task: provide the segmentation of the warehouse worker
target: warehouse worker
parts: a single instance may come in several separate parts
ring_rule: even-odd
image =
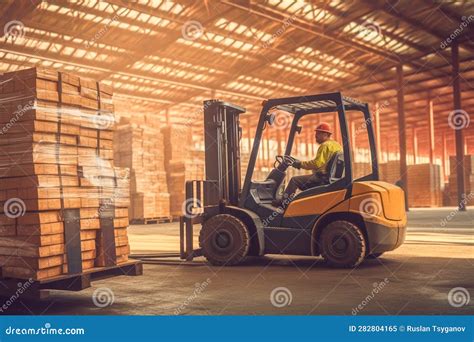
[[[273,203],[274,206],[281,206],[283,203],[286,206],[294,195],[297,189],[304,190],[326,183],[328,180],[326,169],[328,163],[335,153],[342,151],[342,148],[339,143],[331,138],[332,133],[330,125],[326,122],[322,122],[315,128],[315,136],[316,142],[320,145],[315,158],[308,161],[303,161],[295,160],[292,166],[298,169],[312,170],[313,174],[292,177],[283,194],[282,200],[275,200]]]

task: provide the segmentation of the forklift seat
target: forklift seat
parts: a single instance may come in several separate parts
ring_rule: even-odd
[[[344,169],[345,171],[344,162],[344,156],[343,152],[336,152],[331,158],[328,163],[326,167],[326,173],[328,176],[326,184],[331,184],[339,180],[344,177]]]

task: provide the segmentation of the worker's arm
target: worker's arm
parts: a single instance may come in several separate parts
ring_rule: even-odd
[[[318,149],[316,156],[313,160],[306,161],[302,161],[300,165],[301,169],[311,170],[323,172],[325,171],[324,169],[326,164],[328,161],[331,153],[330,152],[329,146],[325,144],[322,144]]]

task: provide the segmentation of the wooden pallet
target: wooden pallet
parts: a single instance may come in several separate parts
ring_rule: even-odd
[[[131,276],[138,276],[143,274],[143,266],[141,262],[133,260],[118,265],[106,267],[98,267],[86,270],[79,274],[73,274],[63,275],[48,279],[30,282],[30,284],[21,295],[22,298],[40,300],[49,298],[49,290],[78,291],[91,287],[92,281],[99,280],[122,275]],[[29,280],[10,278],[0,278],[0,282],[4,286],[0,286],[0,297],[5,297],[9,298],[15,294],[19,288],[19,284],[26,284]]]
[[[147,224],[153,224],[164,223],[168,223],[172,222],[173,218],[170,216],[166,216],[164,217],[147,218],[141,219],[134,219],[129,222],[132,224],[138,224],[136,225],[142,224],[140,225]]]

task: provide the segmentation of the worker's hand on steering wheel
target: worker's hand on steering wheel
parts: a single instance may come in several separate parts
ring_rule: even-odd
[[[301,166],[301,161],[291,156],[284,155],[284,159],[287,164],[287,165],[292,166],[299,169]]]

